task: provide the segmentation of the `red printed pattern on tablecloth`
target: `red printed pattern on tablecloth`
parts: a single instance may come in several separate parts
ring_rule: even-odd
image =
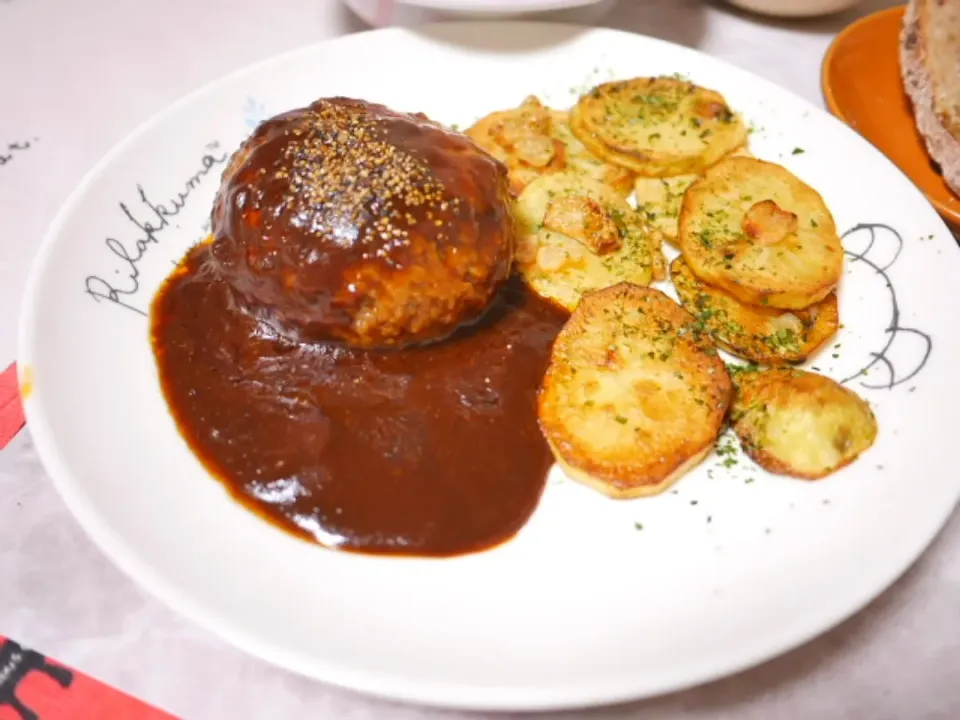
[[[7,369],[0,373],[0,450],[21,430],[24,425],[24,415],[19,391],[16,364],[12,364]]]
[[[0,720],[177,720],[172,716],[77,671],[54,661],[7,638],[0,636]]]

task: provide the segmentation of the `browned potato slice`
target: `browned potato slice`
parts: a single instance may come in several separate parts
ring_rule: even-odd
[[[758,465],[771,472],[812,480],[824,477],[849,464],[873,445],[877,435],[877,424],[869,405],[853,391],[822,375],[791,368],[777,368],[752,372],[748,371],[735,373],[737,391],[732,414],[733,428],[746,452]]]
[[[539,424],[561,467],[571,477],[613,498],[627,498],[660,493],[703,459],[713,448],[731,398],[732,386],[727,370],[710,343],[694,332],[696,320],[660,290],[623,283],[587,294],[557,337],[539,395]]]
[[[678,248],[679,216],[684,195],[687,189],[698,179],[699,175],[689,174],[669,177],[653,177],[637,176],[634,186],[637,209],[644,214],[648,222],[656,230],[662,232],[663,240]],[[748,148],[742,147],[733,152],[731,156],[751,156]]]
[[[680,209],[685,192],[700,176],[693,174],[663,178],[639,176],[635,182],[635,197],[638,211],[644,214],[651,226],[661,233],[663,240],[676,247],[678,243],[677,239]]]
[[[699,173],[746,142],[747,130],[741,118],[729,109],[721,94],[685,81],[668,77],[650,77],[605,83],[584,94],[570,113],[570,128],[588,149],[605,160],[619,164],[643,176],[663,177]]]
[[[531,182],[539,176],[568,168],[607,185],[626,198],[632,188],[633,174],[624,168],[602,161],[591,153],[573,134],[567,125],[567,113],[547,108],[535,96],[530,96],[517,108],[491,113],[478,121],[464,132],[481,147],[508,167],[512,191],[517,195]]]
[[[516,266],[531,289],[539,295],[570,311],[576,307],[584,293],[626,281],[643,286],[664,277],[666,268],[660,244],[641,216],[611,187],[572,170],[566,170],[542,176],[529,184],[515,203],[518,232]]]
[[[702,283],[690,270],[680,255],[670,264],[671,277],[682,305],[697,318],[703,328],[719,346],[736,356],[761,364],[801,363],[835,334],[839,325],[837,296],[833,292],[821,301],[803,310],[790,311],[767,307],[745,305],[724,291]]]
[[[843,250],[832,215],[817,192],[780,166],[753,158],[729,157],[710,168],[685,192],[680,213],[679,244],[690,270],[705,283],[725,290],[744,303],[787,309],[801,309],[818,302],[835,290],[842,274]]]
[[[551,132],[553,137],[561,142],[565,149],[566,167],[588,178],[602,183],[612,188],[623,197],[628,197],[633,189],[634,173],[627,169],[614,163],[606,162],[595,155],[575,136],[569,125],[569,113],[551,109]]]
[[[464,132],[481,147],[508,167],[512,190],[517,194],[530,182],[541,174],[550,170],[562,168],[565,163],[562,144],[550,136],[550,111],[540,103],[538,98],[530,96],[517,108],[492,113],[482,118]]]
[[[558,198],[549,203],[542,223],[544,229],[568,235],[584,244],[596,255],[603,255],[619,248],[622,244],[619,229],[612,215],[607,213],[598,202],[588,197],[572,195]]]

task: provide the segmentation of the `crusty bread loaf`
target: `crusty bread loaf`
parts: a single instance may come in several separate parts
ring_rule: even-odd
[[[912,102],[916,124],[925,141],[928,152],[940,167],[944,179],[954,192],[960,195],[960,3],[956,0],[910,0],[907,7],[900,39],[900,64],[905,89]]]

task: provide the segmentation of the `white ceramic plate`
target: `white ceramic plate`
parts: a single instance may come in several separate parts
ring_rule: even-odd
[[[953,319],[960,253],[948,231],[916,188],[865,141],[828,114],[741,70],[680,47],[631,34],[551,25],[465,23],[411,31],[392,29],[336,39],[251,67],[195,92],[134,132],[90,173],[54,221],[32,271],[22,326],[20,361],[28,422],[38,449],[64,500],[94,541],[126,572],[174,608],[255,655],[310,676],[375,694],[428,703],[476,708],[553,708],[621,700],[677,689],[742,669],[796,646],[855,612],[893,582],[923,551],[956,505],[960,483],[953,452],[960,420],[960,326]],[[180,438],[159,389],[144,312],[159,284],[190,244],[201,237],[225,158],[261,118],[326,95],[350,94],[462,125],[535,92],[558,107],[570,104],[579,90],[609,77],[678,72],[720,90],[755,128],[751,145],[759,156],[781,162],[822,192],[844,233],[849,260],[841,291],[842,332],[812,364],[861,392],[875,407],[881,433],[875,447],[851,467],[817,484],[764,475],[741,456],[732,468],[714,456],[662,497],[614,502],[555,474],[530,522],[515,539],[489,552],[450,560],[391,559],[342,554],[292,538],[237,505],[203,469]]]

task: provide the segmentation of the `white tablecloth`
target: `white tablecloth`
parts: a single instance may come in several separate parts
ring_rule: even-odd
[[[83,174],[121,137],[183,93],[238,67],[301,44],[364,28],[335,0],[0,0],[0,370],[15,359],[16,327],[25,275],[50,218]],[[54,493],[25,432],[0,454],[0,632],[178,715],[206,719],[285,718],[400,719],[448,717],[445,713],[379,702],[297,677],[243,654],[179,617],[137,588],[92,546]],[[960,717],[960,566],[952,552],[960,550],[960,521],[954,520],[924,558],[891,590],[854,619],[803,648],[746,673],[693,690],[632,705],[571,714],[595,718],[694,718],[911,720]],[[765,21],[731,11],[724,4],[683,0],[621,0],[602,24],[657,36],[698,48],[756,72],[819,104],[819,62],[833,34],[857,16],[893,3],[868,0],[857,10],[835,18],[798,22]]]

